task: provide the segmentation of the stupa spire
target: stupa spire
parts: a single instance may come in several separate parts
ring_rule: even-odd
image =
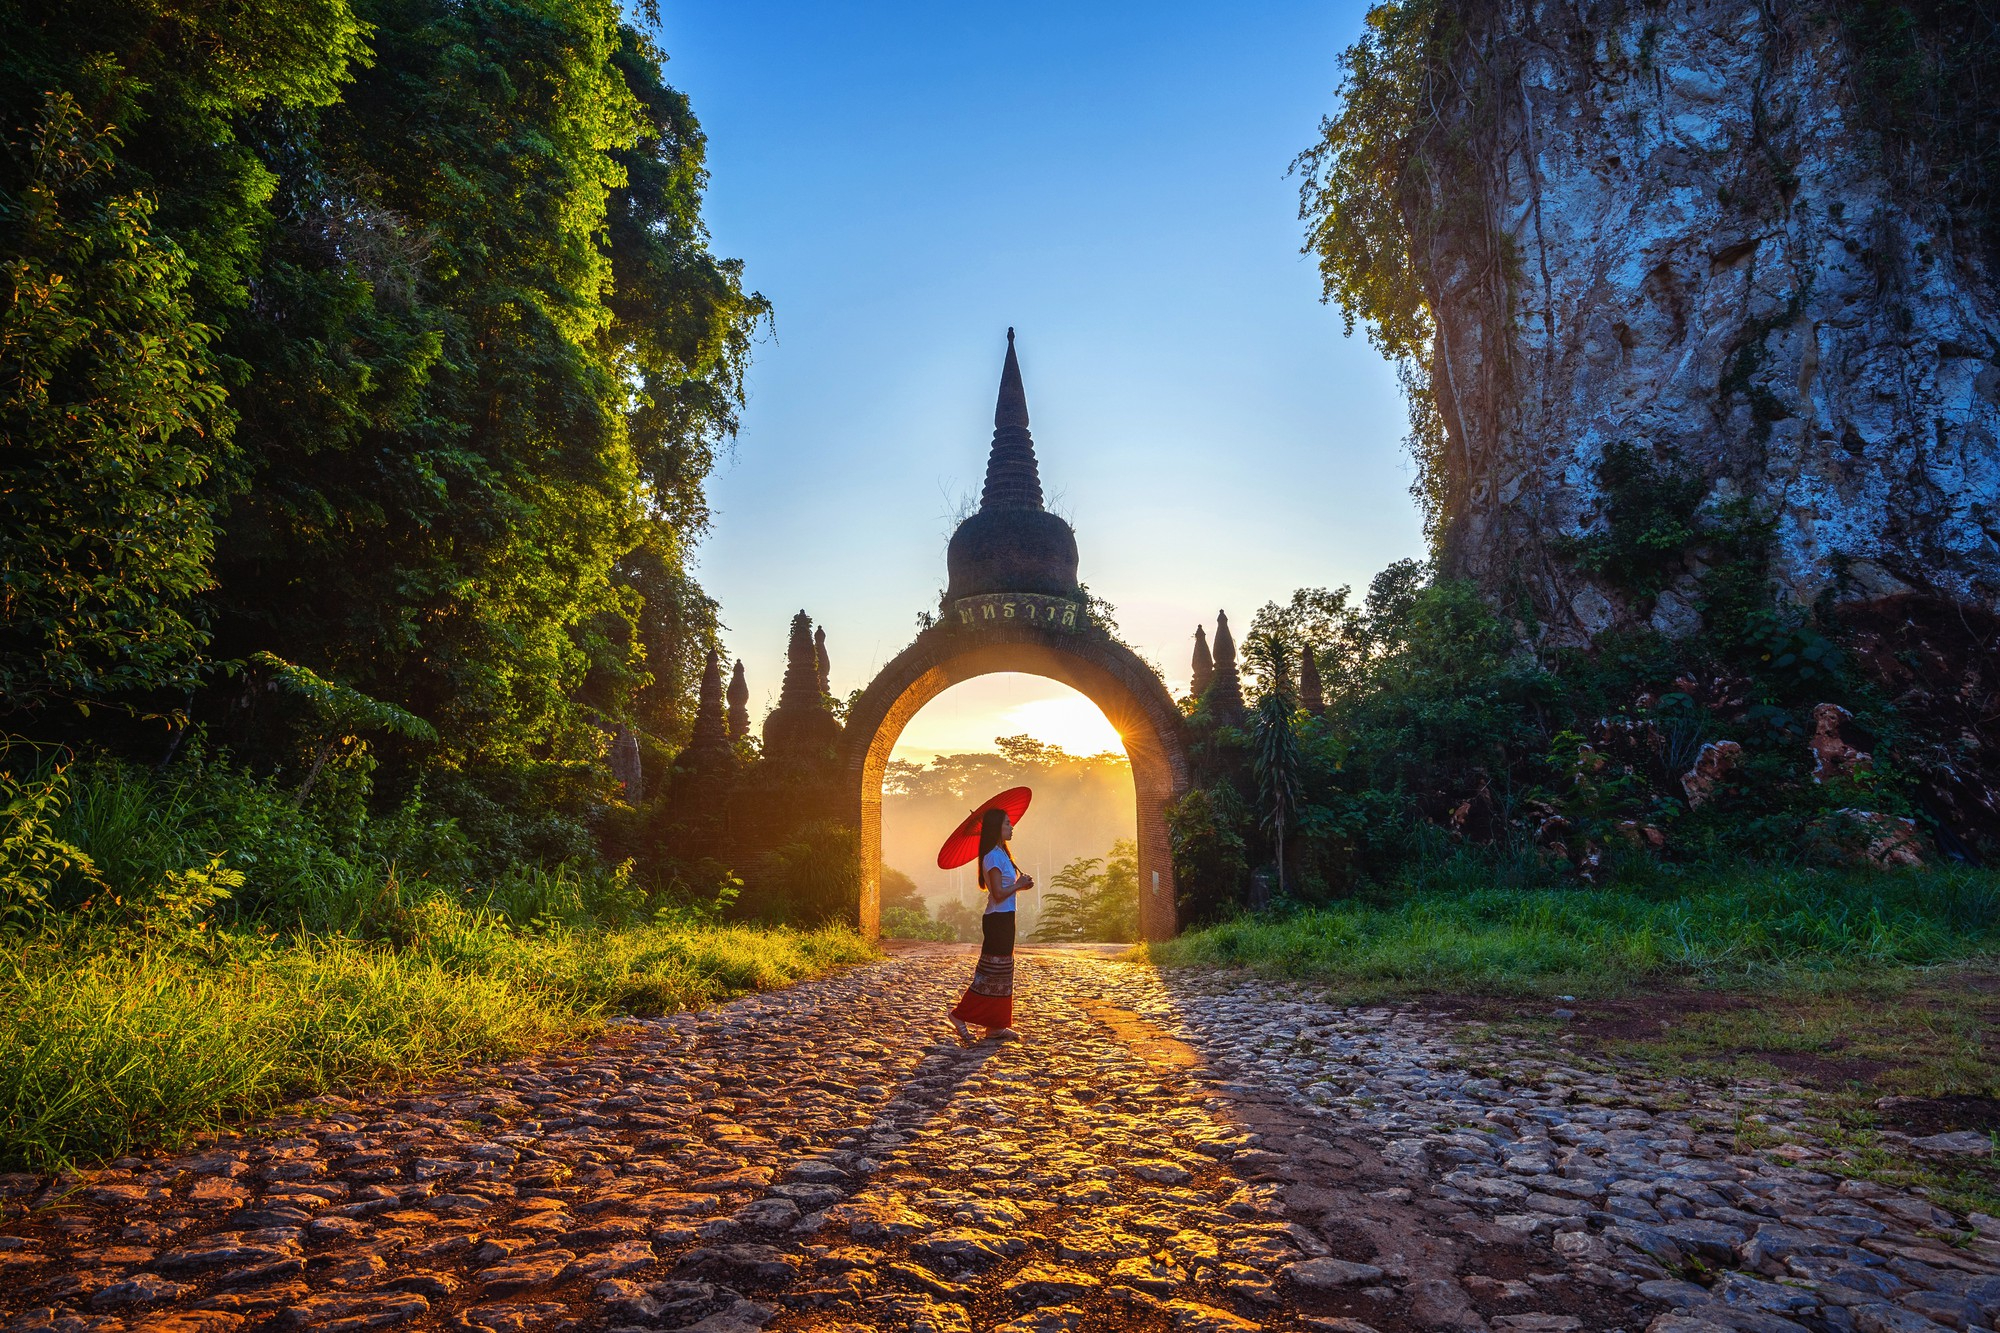
[[[1213,681],[1214,669],[1204,626],[1198,625],[1194,633],[1195,643],[1192,659],[1191,693],[1198,701]]]
[[[1315,715],[1323,714],[1325,707],[1323,683],[1314,647],[1310,643],[1303,645],[1301,657],[1300,690],[1300,702],[1307,711]]]
[[[821,693],[818,687],[818,656],[813,638],[813,626],[807,613],[801,609],[793,618],[789,631],[786,669],[782,680],[779,707],[783,709],[816,710],[820,705]]]
[[[727,732],[730,740],[740,740],[749,733],[749,719],[747,709],[749,694],[743,661],[739,658],[735,662],[733,674],[727,692],[728,709],[727,716]]]
[[[820,626],[815,629],[814,640],[814,651],[816,667],[816,678],[819,691],[823,696],[831,695],[830,676],[830,660],[826,646],[826,636],[824,627]]]
[[[1236,658],[1236,650],[1225,612],[1219,611],[1214,641],[1214,674],[1209,694],[1209,710],[1220,721],[1235,725],[1243,720],[1245,708]]]
[[[947,549],[948,580],[945,601],[992,593],[1024,593],[1072,599],[1080,598],[1076,538],[1067,521],[1045,509],[1024,390],[1011,327],[1000,382],[981,507],[957,526]]]
[[[994,417],[995,426],[982,498],[982,509],[1044,509],[1024,387],[1014,345],[1014,331],[1010,326]]]
[[[697,709],[688,749],[695,756],[726,750],[727,744],[718,651],[711,646],[707,652],[699,689]]]
[[[765,755],[817,761],[829,756],[840,735],[840,724],[829,710],[820,682],[821,644],[816,644],[811,620],[803,610],[792,619],[787,648],[787,662],[778,705],[765,719],[763,731]]]

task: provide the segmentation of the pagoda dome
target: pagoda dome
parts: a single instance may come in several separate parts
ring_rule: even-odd
[[[1014,330],[1010,328],[996,407],[994,432],[980,509],[960,524],[949,542],[947,601],[988,593],[1033,593],[1072,599],[1082,595],[1078,579],[1079,556],[1074,533],[1068,522],[1044,508],[1023,383],[1014,346]]]

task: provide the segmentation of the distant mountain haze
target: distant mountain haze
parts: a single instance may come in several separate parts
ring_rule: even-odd
[[[1121,753],[1082,757],[1025,736],[996,738],[998,752],[940,755],[925,765],[892,758],[885,780],[883,807],[883,862],[911,877],[934,911],[947,902],[977,903],[979,893],[974,866],[947,871],[936,868],[938,847],[970,810],[1006,787],[1028,785],[1035,797],[1011,844],[1017,862],[1041,886],[1018,901],[1024,938],[1039,920],[1041,892],[1061,868],[1077,858],[1104,857],[1116,839],[1136,837],[1135,796],[1129,763]]]

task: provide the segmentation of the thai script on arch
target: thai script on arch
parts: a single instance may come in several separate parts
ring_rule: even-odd
[[[1022,621],[1051,628],[1073,630],[1086,621],[1079,615],[1081,608],[1077,602],[1063,598],[1031,594],[983,594],[955,599],[952,603],[956,623],[961,626],[976,626],[1007,621]]]

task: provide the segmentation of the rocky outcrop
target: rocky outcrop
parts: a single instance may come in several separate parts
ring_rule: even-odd
[[[1449,79],[1466,94],[1445,113],[1470,145],[1467,172],[1438,187],[1471,195],[1438,203],[1434,242],[1419,264],[1438,328],[1431,382],[1445,435],[1430,465],[1443,568],[1533,607],[1548,643],[1583,643],[1612,626],[1646,624],[1679,637],[1700,629],[1701,545],[1638,592],[1576,560],[1578,544],[1605,533],[1613,500],[1601,478],[1607,452],[1622,444],[1694,476],[1709,515],[1734,505],[1770,524],[1769,573],[1781,600],[1866,602],[1914,594],[1987,611],[2000,610],[2000,306],[1975,227],[1956,225],[1860,91],[1855,39],[1837,6],[1765,0],[1664,0],[1656,5],[1562,5],[1535,0],[1495,0],[1457,8],[1469,31]]]
[[[1844,808],[1836,813],[1861,833],[1861,844],[1856,850],[1856,859],[1881,868],[1921,868],[1924,864],[1923,851],[1913,820],[1880,812]]]
[[[1852,713],[1838,704],[1820,703],[1812,711],[1812,733],[1806,742],[1813,761],[1812,780],[1817,784],[1848,778],[1872,765],[1872,756],[1856,747],[1848,738],[1847,732],[1853,723]]]
[[[1731,739],[1702,744],[1692,768],[1680,778],[1689,807],[1698,808],[1713,796],[1717,787],[1741,762],[1742,746]]]
[[[1934,599],[1909,597],[1889,599],[1843,612],[1843,630],[1855,662],[1888,701],[1914,740],[1898,757],[1898,766],[1920,781],[1924,811],[1945,855],[1957,861],[2000,853],[2000,616]]]

